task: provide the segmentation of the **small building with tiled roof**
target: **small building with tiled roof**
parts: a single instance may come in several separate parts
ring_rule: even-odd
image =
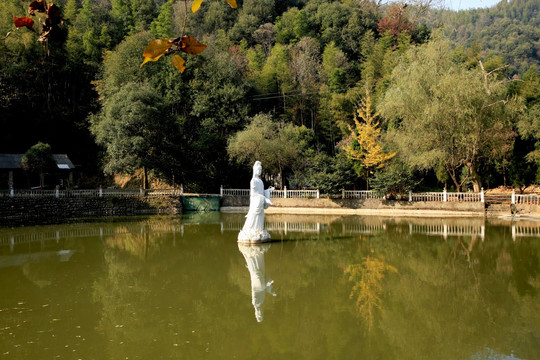
[[[14,154],[0,153],[0,189],[5,188],[25,188],[33,185],[28,178],[22,167],[22,159],[25,154]],[[48,174],[48,179],[51,183],[46,185],[53,187],[57,185],[64,186],[66,181],[73,182],[73,170],[75,166],[69,158],[67,154],[53,154],[52,157],[56,164],[57,170],[54,174]]]

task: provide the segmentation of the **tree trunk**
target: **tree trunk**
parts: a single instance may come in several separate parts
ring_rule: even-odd
[[[280,186],[280,190],[283,190],[283,171],[281,166],[279,166],[279,178]]]
[[[474,165],[470,164],[471,165],[468,165],[471,181],[473,185],[473,191],[478,194],[481,190],[482,186],[481,178],[480,177],[477,173]]]
[[[369,190],[369,169],[366,169],[366,190]]]
[[[455,175],[451,172],[449,172],[449,174],[456,187],[457,192],[461,192],[461,185]]]
[[[143,166],[143,190],[149,189],[148,188],[148,177],[147,170],[145,166]]]

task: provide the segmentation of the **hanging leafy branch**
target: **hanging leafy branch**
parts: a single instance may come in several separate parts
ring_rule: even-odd
[[[38,41],[46,43],[51,35],[53,33],[58,29],[58,25],[63,24],[63,19],[61,16],[61,11],[59,7],[53,3],[48,6],[45,0],[37,0],[31,2],[28,9],[29,15],[34,16],[38,13],[43,13],[47,15],[43,22],[41,22],[41,32]],[[17,30],[22,27],[27,27],[30,31],[34,31],[33,27],[35,22],[32,18],[24,16],[24,17],[14,17],[14,24]],[[9,31],[2,40],[3,40],[12,34]]]
[[[148,62],[155,62],[164,55],[173,55],[172,60],[173,66],[183,73],[185,69],[185,59],[174,53],[181,52],[194,55],[203,52],[207,46],[196,39],[193,36],[185,35],[185,29],[188,15],[187,6],[187,0],[184,0],[185,12],[183,27],[181,36],[174,39],[157,39],[150,42],[143,52],[144,59],[141,65],[141,67]],[[192,5],[192,12],[196,13],[204,0],[195,0]],[[236,0],[226,0],[232,8],[237,8]],[[176,0],[170,0],[173,2]]]

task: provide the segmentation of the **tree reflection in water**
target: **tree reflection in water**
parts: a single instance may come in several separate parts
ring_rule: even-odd
[[[371,256],[367,256],[361,264],[351,264],[345,269],[345,274],[349,275],[349,281],[354,283],[350,296],[351,299],[356,298],[355,304],[358,312],[367,324],[369,332],[372,328],[376,309],[382,310],[382,301],[381,296],[383,292],[383,284],[386,273],[391,272],[397,273],[397,269],[387,263],[383,260],[375,258]]]

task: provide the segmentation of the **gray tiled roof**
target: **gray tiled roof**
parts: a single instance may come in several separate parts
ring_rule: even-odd
[[[66,154],[52,154],[53,158],[60,169],[74,169],[75,167],[74,165]]]
[[[21,162],[22,162],[22,158],[24,154],[4,154],[0,153],[0,169],[18,169],[22,167]],[[74,169],[75,167],[67,155],[68,154],[54,154],[52,155],[59,169]]]
[[[0,169],[16,169],[21,168],[21,162],[23,154],[1,154],[0,152]]]

